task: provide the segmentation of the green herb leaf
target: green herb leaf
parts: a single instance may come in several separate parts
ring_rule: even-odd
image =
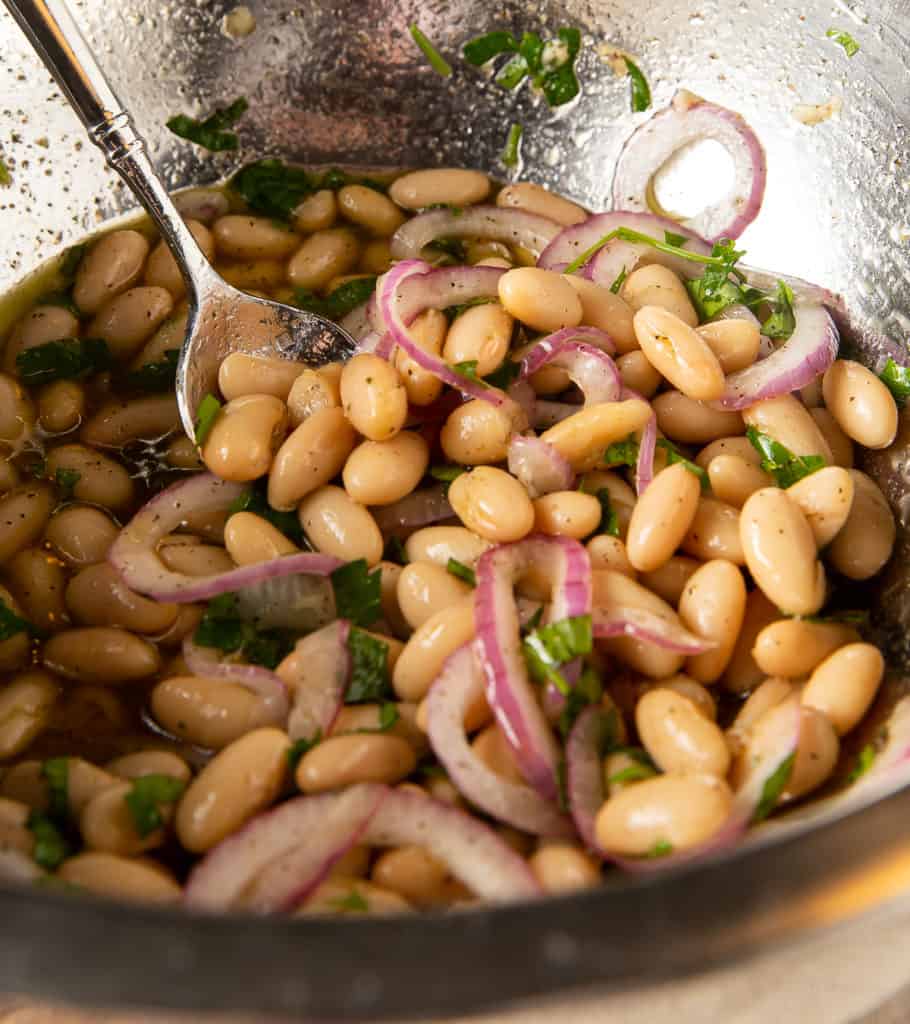
[[[486,384],[500,389],[506,391],[519,377],[521,373],[521,365],[520,361],[516,361],[507,356],[499,367],[483,379]]]
[[[348,619],[356,625],[366,627],[376,621],[381,615],[381,569],[369,572],[366,560],[361,558],[350,562],[333,571],[330,576],[335,598],[337,617]]]
[[[394,699],[388,668],[388,644],[357,628],[351,628],[347,644],[352,660],[351,674],[345,698],[345,703],[384,702]]]
[[[221,403],[213,394],[209,393],[202,398],[197,409],[196,418],[194,425],[194,432],[196,445],[202,447],[222,407]]]
[[[186,789],[186,783],[175,777],[164,774],[153,773],[133,780],[130,792],[125,795],[124,800],[130,812],[136,832],[143,839],[162,826],[164,819],[159,805],[176,802]]]
[[[299,546],[303,544],[303,533],[298,516],[294,512],[274,510],[268,503],[265,485],[257,482],[239,496],[229,507],[229,514],[247,511],[264,519]]]
[[[500,54],[506,52],[518,52],[518,42],[510,32],[504,31],[493,31],[468,42],[463,48],[463,56],[466,61],[475,66],[481,66]]]
[[[634,112],[643,112],[651,106],[651,92],[648,82],[638,66],[625,56],[625,62],[630,80],[631,105]]]
[[[449,263],[463,264],[467,262],[465,243],[460,238],[446,238],[442,237],[428,243],[427,248],[444,255]],[[468,302],[461,307],[449,307],[461,311],[469,306],[483,303],[490,300]]]
[[[64,823],[69,819],[68,774],[68,757],[58,757],[46,760],[42,763],[41,774],[48,787],[48,815],[57,822]]]
[[[762,457],[761,468],[773,476],[778,487],[786,489],[805,477],[825,467],[825,459],[819,455],[801,456],[796,455],[783,445],[767,435],[761,433],[754,427],[749,426],[746,432],[747,438]]]
[[[751,820],[752,824],[758,823],[768,816],[774,808],[790,777],[795,760],[795,752],[781,762],[779,766],[766,781],[762,789],[761,797]]]
[[[244,166],[231,180],[231,186],[246,202],[252,211],[283,220],[288,218],[303,199],[316,190],[316,186],[306,171],[301,168],[290,166],[275,158],[268,158]]]
[[[637,763],[645,766],[657,772],[657,767],[653,760],[643,747],[624,745],[616,745],[608,752],[615,753],[623,753]]]
[[[449,558],[447,564],[447,571],[451,574],[467,583],[472,587],[476,587],[476,576],[473,569],[459,561],[453,558]]]
[[[12,176],[8,165],[4,159],[0,156],[0,186],[9,186],[12,182]]]
[[[293,650],[294,640],[290,631],[281,629],[258,629],[254,623],[239,617],[237,595],[233,593],[224,593],[210,600],[194,635],[194,642],[198,645],[216,648],[224,653],[240,653],[247,662],[273,669]]]
[[[214,152],[238,149],[238,137],[234,132],[228,130],[241,118],[248,108],[247,99],[240,97],[224,108],[218,108],[210,115],[201,121],[185,115],[177,115],[167,121],[167,128],[175,134],[207,149]]]
[[[888,388],[899,405],[903,405],[910,396],[910,368],[901,366],[896,363],[894,359],[889,357],[879,377]]]
[[[407,557],[404,545],[400,537],[394,535],[389,537],[385,545],[383,555],[383,559],[401,566],[407,565],[409,561]]]
[[[132,390],[144,393],[157,393],[171,391],[175,387],[177,367],[180,353],[178,349],[169,349],[162,352],[163,358],[159,361],[147,363],[127,375],[125,381],[126,386]]]
[[[496,300],[488,297],[479,297],[460,304],[447,307],[442,311],[450,323],[462,315],[468,310],[474,307],[491,303]]]
[[[606,534],[616,537],[620,537],[620,528],[617,513],[612,506],[610,493],[607,488],[599,488],[595,495],[601,506],[601,519],[595,534]]]
[[[16,614],[0,599],[0,642],[6,641],[13,636],[23,632],[31,634],[35,632],[34,627],[27,621]]]
[[[62,500],[66,500],[72,497],[74,488],[82,476],[81,472],[74,470],[60,467],[56,470],[55,477],[56,482],[60,490],[60,496]]]
[[[454,464],[439,464],[429,468],[428,473],[434,479],[449,484],[467,471],[465,467]]]
[[[698,478],[703,491],[710,491],[710,482],[708,474],[704,469],[684,456],[671,441],[664,438],[658,438],[656,443],[658,447],[667,452],[667,464],[671,465],[677,463],[682,464],[687,470]]]
[[[559,669],[562,665],[576,657],[591,652],[593,644],[592,623],[590,614],[563,619],[540,627],[524,637],[523,649],[532,677],[540,682],[550,681],[567,697],[571,689]]]
[[[400,719],[400,714],[396,705],[392,702],[384,702],[380,708],[378,732],[385,732],[391,729]]]
[[[358,306],[369,300],[375,290],[376,276],[368,276],[351,280],[340,285],[324,298],[306,289],[298,288],[294,290],[294,305],[333,320],[339,320]]]
[[[517,54],[505,63],[495,79],[496,84],[509,91],[514,90],[527,77],[529,70],[526,59],[521,54]]]
[[[746,293],[737,280],[733,280],[731,275],[736,275],[736,264],[744,252],[735,249],[733,241],[726,239],[722,239],[712,247],[712,257],[719,262],[707,267],[701,277],[686,281],[686,287],[700,320],[704,321],[712,319],[729,306],[746,303]],[[760,293],[756,292],[756,296],[765,297]]]
[[[62,379],[79,379],[91,374],[109,369],[111,365],[111,356],[106,342],[101,339],[89,338],[83,339],[67,338],[49,342],[23,350],[16,356],[16,365],[19,376],[35,384],[43,384]]]
[[[776,296],[772,303],[774,311],[762,325],[762,333],[772,339],[786,339],[791,336],[795,328],[796,322],[793,307],[794,296],[791,287],[782,281],[778,281]]]
[[[604,461],[613,466],[628,466],[634,468],[637,464],[639,444],[631,434],[626,440],[609,445],[604,454]]]
[[[868,609],[843,609],[830,612],[824,615],[810,616],[800,616],[806,621],[821,623],[847,625],[860,629],[866,628],[870,625],[871,613]]]
[[[520,157],[520,145],[523,133],[523,126],[519,123],[513,123],[510,127],[505,146],[501,156],[502,163],[508,167],[513,168],[518,165]]]
[[[477,370],[478,360],[467,360],[456,363],[451,366],[452,370],[468,380],[475,382],[482,383],[477,374]]]
[[[606,781],[608,785],[623,784],[641,781],[654,777],[658,774],[654,768],[640,763],[634,763],[608,777]]]
[[[599,703],[603,695],[603,686],[597,671],[586,666],[576,685],[570,688],[556,726],[561,736],[566,739],[580,713],[590,705]],[[600,733],[596,747],[604,753],[614,745],[619,734],[619,726],[616,708],[611,708],[604,711],[599,720]]]
[[[859,753],[855,765],[847,777],[847,782],[852,783],[868,772],[875,760],[876,752],[874,745],[870,743],[863,747]]]
[[[665,230],[664,235],[664,239],[666,243],[681,248],[685,246],[689,239],[684,235]]]
[[[827,30],[826,36],[832,39],[843,48],[847,56],[851,59],[860,49],[860,45],[851,34],[844,30],[833,27]]]
[[[51,817],[37,810],[32,810],[27,818],[26,827],[31,831],[34,838],[33,858],[38,865],[48,870],[54,870],[71,854],[72,849],[58,826]]]
[[[628,275],[626,267],[624,265],[623,267],[611,285],[609,290],[614,294],[618,294],[620,291]]]
[[[301,738],[293,742],[286,752],[287,759],[290,772],[293,773],[302,757],[322,740],[322,735],[321,730],[317,730],[316,734],[310,738]]]
[[[645,855],[647,859],[654,859],[664,857],[672,854],[674,849],[672,843],[666,840],[659,840],[654,845],[649,852]]]
[[[430,40],[421,30],[415,22],[408,27],[414,41],[424,54],[428,62],[435,72],[444,78],[451,77],[452,69],[450,65],[442,56]]]
[[[331,905],[338,910],[347,913],[365,913],[369,911],[369,904],[362,894],[357,889],[353,888],[344,896],[331,901]]]

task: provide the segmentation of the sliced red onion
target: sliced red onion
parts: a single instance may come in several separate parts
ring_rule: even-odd
[[[687,94],[685,103],[680,102],[681,94],[677,93],[671,106],[657,113],[637,129],[625,144],[615,167],[612,190],[614,208],[648,211],[653,177],[673,155],[691,143],[704,139],[714,140],[729,152],[734,164],[734,182],[730,193],[687,220],[687,225],[711,241],[721,238],[737,238],[758,215],[764,195],[767,174],[765,153],[755,133],[738,113]]]
[[[550,576],[552,591],[548,622],[588,614],[591,610],[592,588],[590,561],[583,546],[570,538],[534,536],[515,543],[494,547],[481,556],[476,567],[475,617],[479,656],[487,681],[487,697],[524,777],[546,799],[556,801],[558,794],[556,772],[559,756],[555,741],[532,688],[522,654],[518,612],[513,591],[515,581],[532,565]]]
[[[515,434],[509,441],[507,459],[509,472],[523,484],[532,499],[554,492],[571,489],[574,479],[574,472],[569,462],[555,447],[538,437]]]
[[[778,282],[782,281],[790,287],[795,299],[808,305],[824,305],[836,311],[843,311],[844,304],[841,296],[824,287],[790,275],[776,273],[742,264],[738,264],[738,269],[746,275],[746,284],[771,294],[776,293]]]
[[[379,308],[395,344],[401,347],[414,362],[453,388],[497,406],[502,406],[510,401],[507,395],[498,389],[470,379],[456,371],[442,359],[423,350],[412,337],[407,325],[424,310],[430,308],[442,309],[478,298],[496,297],[498,281],[504,272],[501,268],[483,267],[450,267],[434,269],[419,260],[405,260],[391,269],[378,283]]]
[[[594,637],[603,639],[627,636],[652,644],[665,650],[687,655],[698,655],[714,648],[716,643],[699,637],[685,629],[680,622],[667,619],[645,609],[628,606],[613,608],[605,606],[595,606],[592,610],[592,625]]]
[[[475,205],[456,211],[449,209],[432,210],[410,219],[393,235],[390,246],[392,259],[400,260],[420,258],[424,247],[439,238],[464,237],[475,237],[497,241],[505,244],[521,246],[536,255],[542,252],[555,236],[560,233],[560,225],[547,218],[516,209],[506,209],[490,205]]]
[[[663,241],[666,231],[685,236],[688,250],[704,255],[710,255],[711,247],[699,235],[671,220],[653,214],[619,209],[612,212],[595,215],[578,225],[566,228],[557,235],[540,257],[538,264],[541,268],[561,271],[604,237],[621,227],[640,232]],[[596,253],[581,272],[606,287],[610,287],[623,269],[630,274],[645,257],[648,262],[659,262],[682,274],[690,276],[692,267],[698,267],[697,274],[702,272],[702,266],[659,251],[643,243],[630,243],[618,238],[612,240]]]
[[[201,473],[175,484],[156,495],[139,511],[121,531],[109,552],[108,560],[128,586],[139,593],[163,602],[184,603],[207,600],[219,594],[244,588],[268,579],[300,574],[327,576],[343,563],[334,557],[312,553],[301,553],[208,576],[192,576],[167,570],[154,550],[161,539],[183,525],[191,514],[202,511],[211,512],[226,510],[247,489],[245,485],[227,482],[207,473]]]
[[[536,394],[528,380],[519,378],[510,385],[507,391],[508,396],[520,409],[529,426],[534,420],[537,400]]]
[[[222,660],[215,649],[196,645],[189,635],[184,641],[182,651],[185,661],[192,674],[238,684],[261,697],[263,705],[268,709],[275,724],[283,725],[287,722],[290,705],[287,686],[276,674],[261,666]]]
[[[822,306],[798,304],[794,307],[796,326],[790,338],[770,355],[749,367],[729,375],[726,380],[726,389],[722,398],[712,404],[720,408],[734,410],[744,409],[760,401],[791,393],[805,386],[826,370],[836,358],[839,345],[839,334],[830,313]]]
[[[542,890],[526,861],[505,842],[492,828],[466,813],[421,793],[398,789],[390,791],[374,813],[364,832],[363,841],[371,845],[392,846],[419,845],[448,867],[449,872],[481,898],[493,902],[540,896]]]
[[[254,622],[258,627],[266,629],[277,628],[289,629],[298,632],[310,632],[332,621],[336,615],[333,587],[329,578],[324,576],[298,574],[271,578],[246,586],[236,593],[238,612],[241,618]]]
[[[289,737],[293,740],[325,737],[329,732],[343,703],[351,671],[351,657],[347,644],[350,631],[350,622],[340,619],[298,641],[292,654],[279,667],[282,680],[291,688],[292,702],[287,728]]]
[[[256,816],[244,827],[220,843],[205,856],[191,872],[184,891],[184,902],[195,909],[220,910],[242,906],[261,912],[291,909],[303,900],[327,875],[333,866],[362,836],[368,822],[389,791],[384,786],[365,783],[327,794],[298,797]],[[293,861],[281,861],[288,854],[294,854]]]
[[[464,718],[467,708],[483,694],[483,677],[472,645],[466,644],[448,658],[441,673],[431,687],[428,698],[428,734],[433,749],[454,784],[468,801],[499,820],[533,834],[551,836],[571,836],[574,831],[571,824],[553,803],[543,798],[533,788],[509,781],[491,770],[472,749],[465,732]]]
[[[636,491],[639,496],[643,493],[652,481],[654,474],[654,462],[656,451],[657,429],[657,418],[653,413],[644,426],[640,440],[636,465]]]
[[[609,335],[593,327],[578,327],[560,330],[536,343],[523,359],[521,373],[523,378],[529,377],[546,365],[550,364],[564,368],[572,381],[583,393],[586,405],[617,401],[622,389],[622,381],[618,368],[607,352],[615,351],[615,346]]]
[[[369,301],[357,306],[342,318],[339,324],[356,342],[361,343],[373,330]]]
[[[386,532],[401,528],[411,529],[427,525],[453,516],[454,512],[448,501],[446,485],[441,484],[414,491],[405,497],[391,504],[380,507],[373,506],[370,510],[380,530]]]
[[[580,713],[571,730],[566,744],[566,785],[569,807],[575,826],[585,845],[599,856],[606,860],[607,856],[596,841],[595,818],[606,799],[603,765],[603,750],[605,742],[609,739],[610,719],[608,711],[599,705],[590,705]]]

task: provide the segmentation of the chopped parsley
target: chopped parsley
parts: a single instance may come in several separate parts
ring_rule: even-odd
[[[825,458],[816,455],[798,456],[779,442],[750,426],[746,432],[746,437],[761,456],[761,468],[773,476],[778,487],[786,489],[805,477],[825,467]]]
[[[901,366],[889,357],[879,377],[890,391],[898,405],[903,405],[910,396],[910,368]]]
[[[42,763],[41,774],[48,786],[48,815],[58,822],[65,822],[69,819],[68,757],[58,757],[46,760]]]
[[[477,374],[478,359],[472,359],[452,364],[451,369],[456,373],[468,380],[474,382],[482,383]]]
[[[368,733],[387,732],[399,721],[401,716],[395,703],[387,701],[381,704],[379,711],[379,718],[377,726],[372,728],[363,728],[356,731],[361,733]]]
[[[331,901],[331,906],[339,911],[347,913],[365,913],[369,911],[369,903],[357,889],[353,888],[344,896],[337,898]]]
[[[73,496],[73,491],[77,483],[81,480],[82,474],[76,470],[61,467],[56,470],[55,477],[56,484],[60,490],[60,495],[63,500],[67,500]]]
[[[30,623],[15,613],[0,598],[0,642],[5,641],[16,635],[24,632],[30,634],[34,633],[34,629]]]
[[[844,30],[834,27],[827,29],[826,37],[831,39],[843,48],[848,58],[852,58],[860,49],[860,45],[850,33]]]
[[[446,484],[450,484],[461,475],[467,471],[465,467],[454,464],[440,464],[429,467],[428,474],[434,479]]]
[[[239,144],[236,133],[229,130],[246,112],[248,108],[247,99],[240,97],[224,108],[218,108],[202,121],[185,115],[177,115],[169,119],[166,124],[168,129],[176,135],[213,152],[236,150]]]
[[[601,518],[596,533],[605,534],[616,537],[620,537],[620,528],[617,514],[612,505],[610,493],[607,488],[599,488],[595,495],[601,506]]]
[[[463,264],[467,262],[465,243],[460,238],[450,238],[440,237],[427,244],[427,248],[440,253],[445,259],[437,262],[446,263]],[[462,311],[470,305],[480,304],[490,300],[484,299],[479,302],[475,301],[466,304],[462,307],[450,307]]]
[[[730,239],[722,239],[713,246],[711,256],[717,260],[716,264],[708,266],[700,277],[686,281],[686,287],[700,320],[705,321],[712,319],[729,306],[737,304],[749,304],[748,299],[754,301],[761,293],[750,294],[753,290],[744,289],[739,279],[732,279],[739,273],[736,269],[736,264],[743,254]]]
[[[126,386],[134,391],[145,393],[157,393],[171,391],[175,387],[177,367],[180,353],[178,349],[168,349],[163,352],[161,360],[144,364],[138,369],[129,373],[125,380]]]
[[[322,739],[322,735],[321,730],[317,730],[316,734],[310,738],[301,738],[293,742],[288,749],[286,754],[289,770],[293,772],[304,755],[316,746]]]
[[[275,510],[269,505],[265,491],[265,486],[257,482],[235,499],[229,508],[229,513],[234,514],[238,512],[247,511],[266,520],[297,545],[301,545],[303,541],[303,532],[297,515],[293,512]]]
[[[775,771],[765,781],[758,804],[751,820],[753,824],[761,821],[769,815],[774,808],[791,775],[795,760],[795,752],[782,761]]]
[[[249,663],[261,665],[273,670],[290,652],[294,646],[293,635],[286,629],[260,629],[252,622],[242,618],[238,611],[238,599],[236,593],[224,593],[210,600],[194,635],[194,642],[200,646],[213,647],[225,653],[238,653]]]
[[[409,31],[414,41],[423,53],[432,69],[442,77],[446,78],[452,76],[452,67],[442,56],[432,42],[422,31],[416,23],[412,23],[409,27]]]
[[[34,838],[33,858],[38,865],[48,870],[55,870],[72,852],[70,845],[57,823],[48,815],[33,809],[27,818],[26,826]]]
[[[484,382],[492,386],[505,391],[518,379],[521,373],[521,362],[513,360],[510,356],[507,356],[499,367],[484,378]]]
[[[565,27],[558,29],[557,38],[544,42],[538,34],[525,32],[519,41],[510,31],[495,31],[473,39],[464,46],[463,53],[465,60],[472,65],[481,66],[503,54],[512,55],[495,77],[496,85],[511,91],[528,78],[534,88],[541,91],[550,107],[560,106],[572,100],[580,92],[574,65],[581,46],[581,33],[577,28]]]
[[[645,856],[649,859],[655,859],[667,856],[673,853],[674,847],[668,840],[662,839],[657,841]]]
[[[186,785],[182,780],[165,774],[153,773],[133,780],[130,792],[125,795],[124,800],[130,812],[136,832],[142,839],[161,827],[164,821],[160,805],[175,802],[184,792]]]
[[[349,620],[356,625],[366,627],[376,621],[381,615],[381,570],[377,569],[370,573],[366,560],[361,558],[347,563],[332,572],[330,578],[334,593],[337,617]]]
[[[518,165],[520,157],[520,147],[523,131],[523,126],[519,123],[513,123],[510,127],[505,146],[501,156],[502,163],[509,168],[513,168]]]
[[[734,264],[745,253],[736,251],[729,240],[723,240],[715,245],[715,250],[720,250],[708,255],[694,252],[627,227],[619,227],[603,236],[586,249],[567,266],[562,273],[569,274],[574,273],[587,263],[599,250],[615,239],[648,245],[666,254],[678,256],[691,262],[700,263],[708,267],[722,269],[726,266],[728,275]]]
[[[333,320],[340,319],[358,306],[369,300],[375,290],[377,276],[367,276],[353,279],[338,286],[327,296],[323,298],[306,289],[298,288],[294,290],[294,305]]]
[[[468,310],[476,306],[493,303],[495,300],[489,297],[478,297],[464,303],[447,307],[442,311],[450,323],[462,315]]]
[[[345,696],[345,703],[386,702],[394,698],[389,675],[388,664],[389,645],[366,632],[356,628],[351,628],[347,644],[352,663],[350,678]]]
[[[681,248],[684,247],[689,239],[684,235],[665,230],[664,235],[664,239],[667,244],[673,245]]]
[[[847,777],[847,782],[852,783],[868,772],[874,762],[876,755],[876,751],[874,745],[870,743],[865,746],[860,750],[853,768]]]
[[[34,384],[43,384],[62,379],[72,380],[109,369],[111,365],[111,356],[106,341],[94,338],[66,338],[25,349],[17,354],[16,365],[19,376]]]
[[[606,780],[608,785],[622,785],[639,781],[643,781],[656,776],[658,773],[654,766],[638,761],[634,761],[623,769],[609,776]]]
[[[612,466],[628,466],[634,468],[637,464],[639,445],[632,435],[622,442],[615,442],[607,447],[604,454],[604,461]]]
[[[559,669],[563,665],[578,656],[590,653],[593,646],[592,621],[590,614],[564,619],[539,627],[523,638],[522,645],[531,676],[539,682],[552,682],[563,695],[568,696],[572,689]]]
[[[791,288],[783,281],[778,281],[776,296],[772,302],[773,310],[769,317],[762,323],[762,333],[772,339],[785,339],[791,337],[796,325],[796,321],[793,306],[794,295]]]
[[[684,456],[672,442],[664,438],[658,438],[655,445],[667,452],[667,465],[682,464],[687,470],[698,478],[703,491],[710,490],[710,483],[708,474],[704,469]]]
[[[476,586],[476,575],[473,569],[459,561],[453,558],[449,558],[446,567],[448,573],[467,583],[472,587]]]
[[[609,290],[614,294],[618,294],[628,275],[627,269],[624,265],[611,285]]]
[[[631,105],[633,112],[643,112],[651,106],[651,91],[648,83],[644,75],[635,63],[626,56],[624,59],[630,80]]]
[[[0,156],[0,186],[9,186],[12,182],[12,176],[8,165],[4,159]]]
[[[572,687],[567,695],[557,723],[557,727],[561,736],[567,738],[577,718],[585,708],[600,701],[603,695],[603,687],[599,676],[595,670],[587,666],[576,684]],[[601,735],[597,746],[599,751],[604,747],[604,752],[615,744],[619,735],[618,728],[617,712],[614,707],[604,711],[599,720]]]
[[[333,168],[320,175],[312,175],[302,168],[289,165],[276,158],[266,158],[246,165],[231,180],[231,187],[243,198],[250,210],[282,221],[289,219],[300,202],[311,194],[322,189],[338,190],[348,184],[361,184],[379,191],[385,191],[385,187],[372,179],[352,176],[337,168]]]
[[[196,418],[194,425],[194,433],[197,446],[202,446],[207,438],[222,407],[222,403],[211,393],[207,393],[202,399],[197,409]]]

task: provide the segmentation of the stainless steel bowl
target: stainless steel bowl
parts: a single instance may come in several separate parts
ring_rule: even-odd
[[[643,116],[629,114],[628,85],[598,56],[597,43],[610,42],[638,56],[660,108],[680,85],[742,112],[765,143],[770,168],[764,212],[743,238],[750,262],[813,279],[843,293],[851,313],[850,336],[869,363],[910,333],[910,140],[910,44],[907,0],[778,3],[717,0],[524,4],[521,0],[441,2],[280,0],[252,4],[257,30],[242,41],[226,37],[219,26],[230,6],[211,0],[80,0],[75,11],[172,187],[217,179],[251,156],[274,153],[312,163],[475,165],[502,176],[498,159],[510,121],[525,124],[524,177],[548,184],[597,210],[606,205],[614,160],[624,139]],[[644,879],[612,876],[601,890],[531,905],[398,920],[268,921],[197,917],[90,902],[44,892],[0,891],[0,988],[88,1004],[216,1010],[329,1020],[459,1013],[579,986],[630,987],[704,970],[880,906],[910,889],[909,792],[894,781],[890,793],[852,809],[829,800],[789,818],[746,847],[715,861]],[[130,198],[102,163],[8,16],[0,18],[0,148],[14,179],[0,194],[0,288],[6,288],[44,258],[130,206]],[[456,57],[464,40],[492,27],[545,30],[576,23],[585,32],[581,99],[555,117],[526,91],[507,95],[456,59],[456,75],[444,81],[429,69],[406,32],[415,18],[445,52]],[[884,585],[862,597],[873,605],[891,654],[892,676],[878,714],[904,690],[908,495],[905,429],[894,451],[869,467],[886,486],[901,524],[901,544]],[[241,154],[209,157],[168,135],[163,122],[174,112],[198,113],[239,94],[250,98]],[[841,114],[812,128],[796,122],[790,111],[798,102],[821,103],[834,96],[844,100]],[[833,25],[852,31],[862,48],[852,60],[825,35]]]

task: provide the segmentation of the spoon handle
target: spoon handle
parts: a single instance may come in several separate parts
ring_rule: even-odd
[[[198,295],[202,281],[214,273],[154,169],[145,149],[145,142],[133,126],[131,115],[123,107],[62,0],[2,0],[84,124],[92,141],[101,149],[109,166],[118,172],[153,220],[176,257],[191,296]]]

